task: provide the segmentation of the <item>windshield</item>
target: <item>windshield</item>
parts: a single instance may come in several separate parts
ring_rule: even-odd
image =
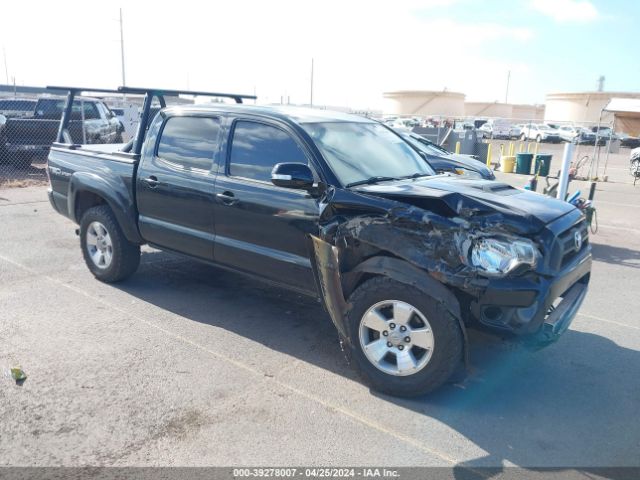
[[[408,135],[406,138],[415,146],[420,150],[427,154],[432,155],[439,156],[446,155],[450,155],[450,152],[434,144],[428,140],[424,138],[413,135]]]
[[[343,185],[359,182],[375,177],[391,177],[395,178],[406,177],[416,174],[428,176],[436,174],[428,164],[407,142],[384,126],[376,123],[324,122],[302,124],[302,126],[311,137],[316,144],[334,173]]]

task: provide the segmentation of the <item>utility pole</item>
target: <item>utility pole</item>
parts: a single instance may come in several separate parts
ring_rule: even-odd
[[[120,31],[121,53],[121,60],[122,82],[122,86],[126,86],[125,73],[125,63],[124,46],[123,25],[122,8],[119,9]],[[126,98],[126,95],[123,95],[123,98]]]
[[[508,103],[508,96],[510,80],[510,70],[508,70],[507,80],[506,84],[505,99],[505,104]]]
[[[9,85],[9,78],[7,62],[6,50],[4,46],[3,48],[3,53],[5,70],[6,82],[7,85]]]
[[[312,57],[311,62],[311,69],[310,88],[310,106],[313,107],[313,92],[314,72],[314,60]]]

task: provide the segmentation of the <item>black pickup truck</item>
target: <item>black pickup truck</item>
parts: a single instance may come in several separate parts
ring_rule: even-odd
[[[163,108],[152,120],[148,117],[150,100],[168,92],[149,89],[136,139],[120,152],[59,143],[51,149],[48,164],[52,208],[78,223],[82,255],[95,278],[107,282],[121,281],[137,271],[142,243],[260,278],[280,286],[320,298],[333,321],[343,345],[366,380],[377,390],[403,396],[423,394],[440,386],[467,357],[467,328],[473,325],[506,332],[543,344],[554,341],[567,329],[586,295],[591,270],[591,252],[585,220],[579,210],[567,203],[498,182],[437,175],[421,155],[400,136],[376,122],[346,114],[299,108],[216,104]]]
[[[24,116],[20,118],[8,118],[0,128],[0,157],[10,160],[21,160],[35,156],[45,158],[52,144],[56,140],[65,102],[65,98],[43,97],[38,99],[31,116]],[[75,97],[67,132],[70,142],[86,144],[107,143],[122,143],[122,134],[125,128],[107,106],[99,99],[80,97]]]

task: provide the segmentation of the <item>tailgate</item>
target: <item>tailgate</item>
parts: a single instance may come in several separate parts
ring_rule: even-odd
[[[41,119],[9,119],[6,124],[6,143],[9,145],[28,145],[49,146],[55,141],[58,130],[59,121],[55,120]]]

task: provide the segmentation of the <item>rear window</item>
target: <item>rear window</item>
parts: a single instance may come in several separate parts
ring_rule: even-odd
[[[64,110],[66,104],[66,100],[60,99],[42,99],[37,102],[36,112],[37,116],[50,119],[60,119]],[[74,100],[72,108],[71,120],[80,120],[84,117],[85,120],[98,119],[100,116],[95,103],[91,101]]]
[[[35,107],[35,101],[19,100],[0,100],[0,111],[6,110],[7,111],[32,111]]]
[[[212,167],[215,153],[218,147],[219,123],[218,118],[196,117],[172,117],[166,123],[162,131],[157,150],[157,157],[176,166],[189,170],[195,169],[208,171]]]

